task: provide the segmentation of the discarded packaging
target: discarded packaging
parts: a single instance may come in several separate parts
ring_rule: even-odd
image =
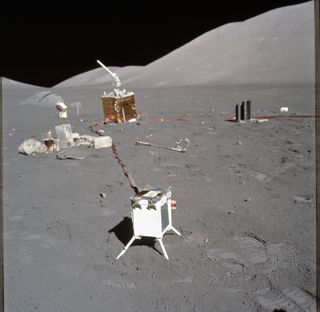
[[[66,149],[58,153],[57,154],[57,159],[73,159],[80,160],[84,159],[89,156],[89,154],[88,152],[78,148],[68,148],[70,149]]]
[[[126,251],[134,241],[136,239],[141,239],[142,236],[155,237],[159,242],[166,259],[169,259],[162,241],[163,236],[167,231],[172,230],[178,235],[182,234],[172,226],[171,206],[172,208],[171,199],[171,193],[170,189],[151,189],[151,190],[142,192],[130,198],[131,200],[131,210],[134,234],[129,242],[118,256],[118,260]]]
[[[96,149],[103,148],[111,147],[113,142],[111,137],[109,136],[102,136],[96,137],[88,135],[80,135],[78,140],[77,138],[75,144],[77,146],[84,145],[92,147]]]
[[[69,147],[73,147],[75,144],[73,138],[71,126],[70,124],[63,124],[61,125],[55,126],[55,129],[56,135],[59,140],[59,148],[62,149]]]
[[[38,141],[34,139],[29,139],[25,141],[18,147],[18,152],[19,152],[26,155],[36,154],[40,154],[48,152],[47,151],[47,147],[39,141]]]
[[[95,137],[94,140],[94,147],[95,149],[106,148],[112,146],[112,138],[109,136],[101,136],[99,137]]]
[[[93,145],[95,137],[88,135],[82,135],[78,138],[80,139],[76,142],[76,146],[82,145],[86,145],[89,146]]]

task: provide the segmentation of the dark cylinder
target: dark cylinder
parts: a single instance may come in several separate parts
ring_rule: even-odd
[[[240,120],[243,121],[245,120],[245,103],[244,100],[241,104],[240,113]]]
[[[252,101],[248,100],[246,102],[246,118],[247,120],[251,120],[251,102]]]
[[[239,121],[239,116],[240,118],[239,114],[240,116],[239,111],[239,106],[238,103],[235,107],[235,111],[236,121]]]

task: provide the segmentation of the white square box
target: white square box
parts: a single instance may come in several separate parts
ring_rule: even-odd
[[[168,189],[164,190],[160,189],[152,189],[154,190],[147,191],[131,197],[131,211],[134,235],[117,258],[118,260],[131,245],[135,239],[139,239],[143,236],[154,237],[158,240],[160,244],[166,259],[169,259],[163,244],[162,241],[163,236],[167,231],[172,230],[177,234],[181,235],[172,225],[171,202],[171,191]]]
[[[109,136],[100,136],[102,137],[98,137],[94,138],[94,147],[95,149],[106,148],[112,146],[112,138]]]

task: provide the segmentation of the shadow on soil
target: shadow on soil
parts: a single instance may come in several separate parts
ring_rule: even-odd
[[[132,219],[126,216],[123,220],[114,227],[107,232],[110,233],[114,233],[117,238],[121,241],[124,246],[129,242],[133,235],[133,228]],[[131,246],[147,246],[153,249],[161,255],[163,254],[155,247],[156,239],[152,237],[142,237],[141,239],[137,239],[133,242]]]

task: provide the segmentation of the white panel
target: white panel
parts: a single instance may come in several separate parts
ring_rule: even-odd
[[[134,234],[136,236],[142,236],[161,237],[161,218],[159,210],[143,208],[142,209],[136,208],[133,211],[132,216],[133,220]]]

